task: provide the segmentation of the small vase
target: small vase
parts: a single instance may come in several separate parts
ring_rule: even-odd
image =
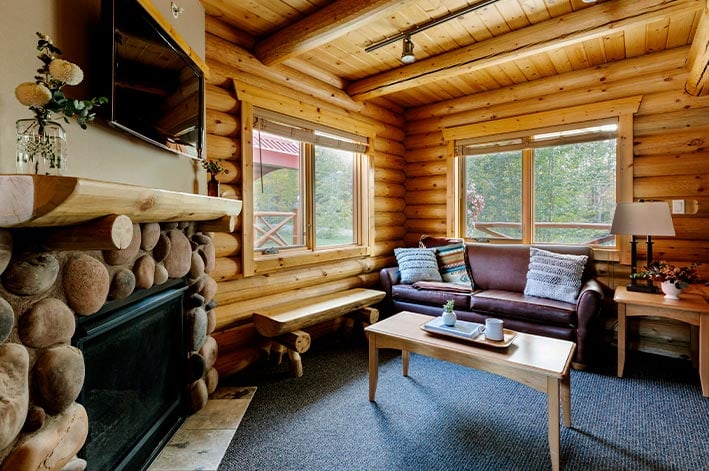
[[[219,197],[220,195],[220,182],[216,179],[216,175],[214,174],[210,174],[211,178],[207,183],[208,196]]]
[[[442,316],[442,320],[444,325],[453,327],[456,323],[457,317],[454,311],[443,311]]]
[[[681,288],[677,288],[673,282],[667,281],[662,281],[661,286],[662,292],[665,294],[664,299],[676,300],[680,299],[679,296],[682,290]]]
[[[21,119],[16,121],[16,163],[18,173],[29,174],[62,175],[66,169],[67,161],[66,132],[58,122],[49,121],[42,126],[37,119]]]

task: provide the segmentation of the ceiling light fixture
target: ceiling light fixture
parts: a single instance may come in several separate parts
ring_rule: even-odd
[[[413,44],[410,38],[415,34],[446,22],[497,2],[499,0],[482,0],[472,5],[469,5],[458,10],[433,20],[429,22],[398,34],[371,45],[365,48],[366,53],[396,42],[403,38],[404,41],[404,53],[406,53],[406,46],[407,40],[413,49]],[[409,63],[404,60],[404,54],[402,55],[402,62]],[[415,59],[411,53],[411,62]]]
[[[409,36],[405,36],[403,39],[401,61],[406,64],[410,64],[415,61],[415,57],[413,52],[414,44],[411,40]]]

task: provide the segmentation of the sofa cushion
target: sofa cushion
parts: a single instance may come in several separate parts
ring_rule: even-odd
[[[530,260],[527,281],[524,291],[524,295],[546,298],[573,303],[577,300],[581,284],[582,276],[588,257],[584,255],[561,254],[536,248],[530,246]]]
[[[440,307],[440,312],[442,312],[444,303],[449,300],[454,300],[454,309],[459,310],[469,310],[471,293],[463,293],[447,291],[422,289],[417,289],[412,285],[404,284],[392,285],[392,297],[397,300],[401,300],[409,302],[435,306]]]
[[[465,286],[460,284],[448,282],[424,281],[419,281],[415,283],[414,282],[413,287],[420,290],[425,289],[440,291],[448,291],[462,293],[471,293],[472,291],[471,286]]]
[[[420,281],[442,281],[439,271],[436,256],[433,251],[429,249],[413,248],[397,248],[394,250],[401,275],[401,283],[411,284]]]
[[[470,299],[470,310],[491,315],[527,320],[534,322],[567,326],[577,325],[577,318],[575,304],[538,297],[527,297],[521,293],[501,290],[487,290],[476,292]]]
[[[491,289],[523,292],[526,286],[530,257],[530,245],[521,244],[467,243],[467,258],[475,289]],[[592,249],[588,246],[560,245],[548,245],[535,245],[534,247],[558,253],[581,255],[586,255],[592,261]],[[595,276],[594,263],[587,263],[584,271],[583,282]]]

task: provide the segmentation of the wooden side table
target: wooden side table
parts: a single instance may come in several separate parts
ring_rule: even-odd
[[[618,324],[617,377],[623,376],[627,344],[627,317],[638,316],[653,316],[677,320],[699,327],[698,355],[699,359],[699,373],[703,396],[709,398],[709,304],[702,296],[694,294],[682,294],[680,300],[673,300],[665,299],[662,295],[628,291],[625,286],[616,287],[614,299],[618,306]]]

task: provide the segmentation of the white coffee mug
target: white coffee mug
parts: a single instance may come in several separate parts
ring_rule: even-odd
[[[500,341],[504,340],[503,327],[503,321],[499,319],[493,318],[488,318],[485,322],[485,335],[486,339],[496,341]]]

